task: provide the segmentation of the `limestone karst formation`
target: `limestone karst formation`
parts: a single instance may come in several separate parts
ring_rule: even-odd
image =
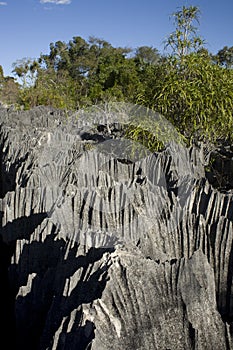
[[[229,147],[218,153],[227,167],[228,177],[224,188],[215,187],[216,177],[206,170],[210,152],[201,144],[187,148],[171,141],[162,152],[149,152],[136,155],[127,151],[128,143],[122,136],[121,121],[100,119],[91,114],[91,124],[86,117],[45,107],[37,107],[29,111],[17,111],[5,108],[0,109],[1,166],[0,201],[1,223],[0,250],[2,340],[8,344],[7,349],[123,350],[225,350],[233,350],[233,188],[232,184],[233,162],[233,149]]]

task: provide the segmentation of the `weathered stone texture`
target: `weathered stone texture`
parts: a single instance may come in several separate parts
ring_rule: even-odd
[[[114,139],[123,151],[121,141],[122,131],[120,126],[108,124],[106,129],[103,122],[92,120],[93,129],[84,118],[77,119],[75,115],[43,107],[38,107],[30,111],[12,111],[2,108],[0,112],[1,181],[0,194],[1,228],[0,243],[1,311],[4,324],[3,337],[13,349],[32,349],[155,350],[192,350],[233,350],[233,194],[229,174],[225,190],[214,189],[210,174],[206,178],[205,167],[206,159],[204,145],[187,149],[171,143],[162,153],[150,154],[135,161],[128,161],[123,154],[113,155],[98,147],[105,145],[109,150]],[[230,159],[232,155],[228,149],[227,168],[231,169]],[[12,335],[9,340],[9,329]]]

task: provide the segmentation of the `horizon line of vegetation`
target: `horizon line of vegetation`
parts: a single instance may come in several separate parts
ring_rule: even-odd
[[[219,140],[233,141],[233,47],[224,47],[215,55],[211,54],[205,47],[205,41],[198,33],[200,10],[197,6],[184,6],[172,14],[174,30],[167,38],[164,43],[167,54],[162,56],[156,48],[147,46],[142,46],[133,51],[128,48],[114,47],[107,41],[91,36],[87,41],[78,36],[67,42],[59,41],[50,44],[50,50],[48,54],[42,54],[36,59],[22,59],[13,64],[13,72],[17,79],[10,77],[5,77],[0,65],[0,101],[26,109],[30,109],[35,106],[42,105],[68,110],[76,110],[96,104],[122,101],[142,105],[164,116],[190,144],[196,139],[215,143]],[[131,128],[130,134],[135,137],[141,133]]]

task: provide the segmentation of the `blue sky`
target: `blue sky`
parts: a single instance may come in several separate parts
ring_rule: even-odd
[[[58,40],[67,42],[75,36],[80,36],[87,40],[90,35],[109,41],[114,46],[119,46],[135,48],[144,45],[156,47],[162,54],[164,38],[175,28],[169,16],[183,5],[187,6],[191,5],[199,7],[201,13],[199,33],[207,42],[206,48],[214,53],[225,46],[233,46],[233,0],[202,0],[196,1],[178,0],[62,0],[5,0],[0,2],[0,64],[3,68],[5,76],[11,74],[13,63],[22,58],[38,58],[41,53],[45,54],[49,52],[49,44]]]

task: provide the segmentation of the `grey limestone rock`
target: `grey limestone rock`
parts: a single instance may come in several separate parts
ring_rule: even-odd
[[[1,312],[4,325],[2,339],[6,340],[9,349],[25,349],[136,350],[192,350],[233,350],[233,191],[228,173],[227,186],[218,189],[206,169],[210,156],[202,143],[188,149],[171,141],[162,152],[146,152],[143,156],[126,153],[131,145],[125,141],[122,126],[125,122],[125,114],[120,116],[119,122],[96,114],[96,109],[83,113],[69,113],[41,106],[29,111],[17,111],[0,108],[0,181],[0,201],[1,223],[0,244]],[[228,158],[226,172],[231,170],[229,146],[225,151],[215,150]]]

